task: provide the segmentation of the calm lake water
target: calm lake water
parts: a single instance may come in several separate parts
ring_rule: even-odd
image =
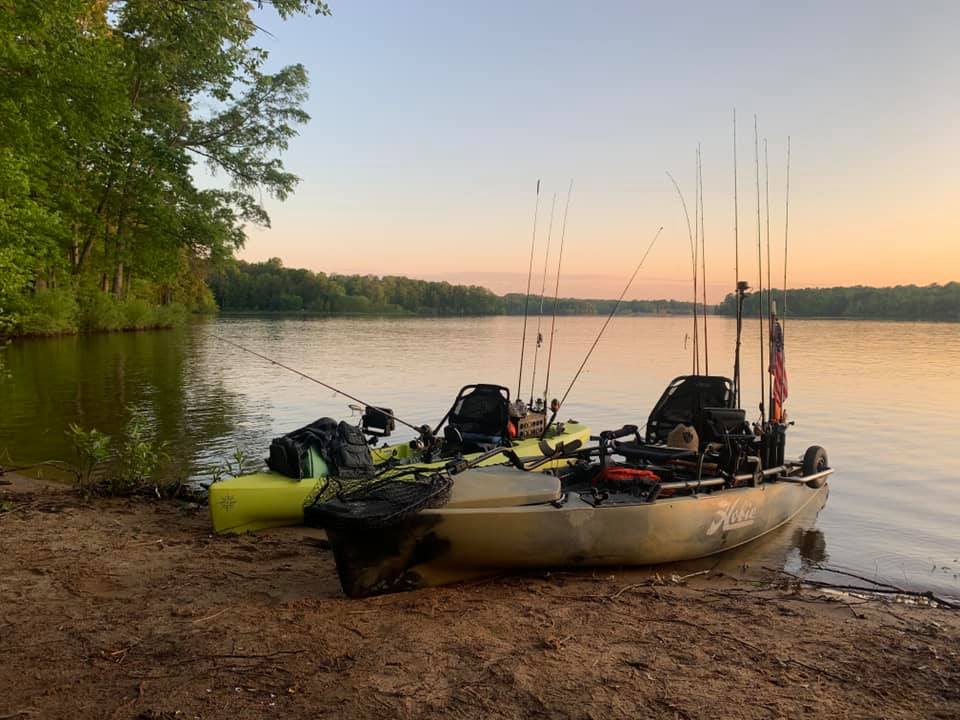
[[[13,343],[0,354],[7,368],[0,381],[0,459],[22,464],[70,457],[64,430],[71,421],[117,435],[133,407],[151,417],[157,436],[169,442],[175,472],[200,480],[238,447],[254,457],[264,457],[270,438],[323,416],[350,418],[349,400],[221,342],[218,335],[234,340],[374,403],[392,407],[399,416],[417,424],[439,420],[462,384],[494,381],[516,390],[522,318],[499,317],[460,319],[293,319],[225,318],[171,331],[30,340]],[[960,467],[953,453],[960,437],[960,325],[792,320],[785,327],[790,388],[788,454],[798,457],[810,444],[824,445],[835,471],[825,509],[811,512],[754,547],[729,553],[724,565],[778,563],[795,570],[818,561],[897,584],[960,595]],[[610,325],[560,415],[589,423],[595,431],[643,421],[671,378],[690,370],[689,318],[621,317]],[[549,395],[562,395],[604,319],[597,316],[559,319]],[[754,320],[744,334],[744,405],[753,419],[759,398],[758,329]],[[710,318],[710,372],[730,375],[732,363],[734,321]],[[529,342],[523,393],[529,396],[533,350]],[[546,347],[540,353],[536,391],[543,392]]]

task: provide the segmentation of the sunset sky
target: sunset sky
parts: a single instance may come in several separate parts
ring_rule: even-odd
[[[273,228],[253,230],[241,257],[252,261],[280,256],[286,265],[330,272],[390,274],[482,284],[498,292],[524,290],[537,178],[543,179],[535,265],[542,271],[552,194],[558,192],[553,238],[554,258],[567,185],[573,179],[561,295],[616,297],[658,226],[665,228],[630,296],[686,298],[690,293],[689,243],[680,202],[665,173],[676,175],[693,210],[696,145],[702,143],[708,291],[718,301],[734,284],[732,111],[737,110],[742,277],[756,284],[757,231],[752,114],[759,116],[760,140],[769,139],[771,226],[775,275],[782,282],[786,136],[791,135],[790,286],[923,284],[960,279],[960,80],[960,2],[827,2],[775,8],[769,3],[703,3],[679,7],[643,2],[333,2],[331,18],[298,18],[282,24],[265,11],[258,20],[272,35],[259,38],[277,65],[302,61],[311,75],[310,121],[284,158],[304,182],[286,203],[267,201]]]

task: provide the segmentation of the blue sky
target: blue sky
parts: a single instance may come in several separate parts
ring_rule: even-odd
[[[790,216],[791,285],[928,283],[960,278],[960,226],[954,212],[960,175],[960,144],[957,139],[960,3],[707,3],[668,7],[663,3],[461,2],[334,2],[332,18],[298,17],[284,23],[264,11],[257,20],[273,35],[259,37],[275,65],[302,62],[311,74],[310,121],[285,156],[288,167],[304,179],[295,196],[283,204],[268,202],[274,227],[252,231],[243,258],[282,257],[287,265],[336,272],[392,273],[478,282],[503,292],[525,283],[536,179],[543,178],[538,255],[545,246],[551,196],[574,180],[562,288],[579,295],[614,296],[658,226],[666,228],[632,295],[682,297],[688,292],[689,246],[682,211],[665,171],[677,176],[692,208],[696,145],[703,147],[709,293],[720,298],[733,284],[733,221],[732,108],[737,107],[742,275],[756,277],[756,210],[752,118],[758,113],[761,139],[768,138],[774,274],[782,273],[785,136],[792,136]]]

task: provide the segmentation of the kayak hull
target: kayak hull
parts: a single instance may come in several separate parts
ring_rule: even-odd
[[[214,532],[237,534],[274,527],[303,524],[303,505],[327,480],[326,476],[296,480],[272,471],[264,471],[214,482],[209,489],[209,507]],[[402,467],[442,468],[448,460],[427,464],[416,463],[414,452],[406,443],[372,448],[374,463],[379,464],[394,456],[405,463]],[[563,433],[558,433],[552,428],[545,438],[552,446],[561,441],[569,443],[575,440],[585,443],[589,440],[590,431],[588,427],[578,423],[568,422],[563,425]],[[513,442],[513,449],[520,457],[540,455],[537,438]],[[506,459],[501,455],[487,459],[482,465],[502,464]],[[547,463],[540,470],[555,467],[560,463]],[[465,455],[468,460],[481,454]]]
[[[592,505],[577,493],[548,502],[510,507],[447,507],[425,510],[394,527],[361,532],[327,529],[345,594],[356,597],[440,584],[511,569],[555,567],[651,565],[705,557],[751,542],[785,523],[810,504],[825,501],[826,485],[816,488],[797,482],[770,482],[759,485],[647,502]]]

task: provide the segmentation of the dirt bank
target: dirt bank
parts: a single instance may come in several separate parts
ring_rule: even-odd
[[[140,501],[81,502],[72,495],[19,482],[0,490],[6,511],[0,514],[0,718],[230,718],[492,718],[960,718],[960,613],[831,597],[760,583],[713,578],[682,586],[608,573],[544,574],[499,579],[359,601],[341,597],[332,558],[307,531],[291,529],[258,536],[211,538],[204,509]]]

